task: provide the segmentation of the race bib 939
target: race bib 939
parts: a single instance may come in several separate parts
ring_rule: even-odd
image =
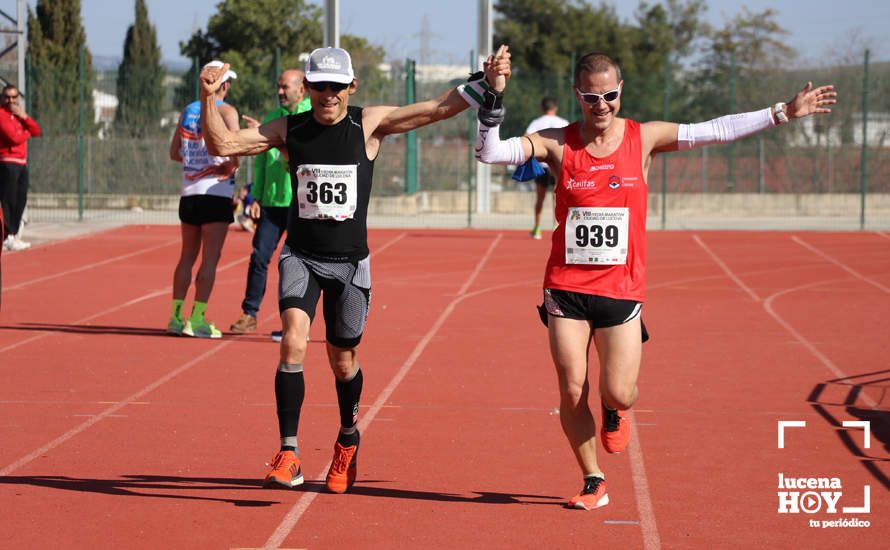
[[[625,207],[575,207],[568,210],[565,227],[565,260],[567,264],[578,264],[619,265],[626,263],[628,244],[629,209]]]

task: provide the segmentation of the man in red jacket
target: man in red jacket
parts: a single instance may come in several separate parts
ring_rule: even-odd
[[[2,246],[8,250],[25,250],[31,245],[19,239],[18,234],[27,198],[28,183],[27,164],[27,140],[31,137],[37,137],[41,135],[40,127],[27,113],[19,103],[20,93],[16,86],[9,84],[2,89],[2,109],[0,109],[0,203],[3,211],[5,239]]]

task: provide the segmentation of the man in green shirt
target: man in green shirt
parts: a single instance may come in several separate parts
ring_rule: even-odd
[[[254,180],[250,190],[254,201],[245,207],[245,212],[258,222],[252,241],[253,250],[248,269],[245,297],[242,303],[242,315],[229,329],[235,333],[247,333],[256,330],[258,311],[265,292],[269,262],[287,228],[288,214],[292,196],[291,183],[287,163],[278,149],[273,148],[257,156],[254,161]],[[263,123],[282,117],[310,110],[311,106],[308,96],[304,98],[303,72],[295,69],[289,69],[282,72],[277,83],[277,90],[280,106],[265,117]],[[249,126],[260,126],[258,121],[245,116]]]

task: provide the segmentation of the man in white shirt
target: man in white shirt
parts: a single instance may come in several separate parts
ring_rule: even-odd
[[[564,127],[568,125],[568,121],[557,115],[558,107],[556,100],[550,97],[544,97],[541,102],[541,107],[543,115],[531,121],[526,130],[525,135],[533,134],[543,129]],[[548,190],[554,187],[556,179],[547,165],[542,163],[545,170],[543,174],[535,178],[536,190],[536,200],[534,210],[534,226],[530,233],[533,239],[541,239],[540,219],[544,201]]]

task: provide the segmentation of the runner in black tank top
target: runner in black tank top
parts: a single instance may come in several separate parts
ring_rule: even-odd
[[[287,117],[287,145],[294,199],[290,215],[287,243],[291,250],[318,260],[336,262],[355,262],[368,256],[367,235],[367,212],[371,189],[374,161],[367,158],[362,122],[362,107],[348,107],[346,117],[331,126],[320,124],[312,115],[311,111]],[[308,218],[309,210],[316,211],[312,203],[347,201],[348,187],[336,188],[337,182],[324,181],[329,178],[300,177],[300,166],[308,165],[357,166],[357,205],[352,217],[344,220]],[[310,183],[310,187],[298,195],[298,185],[304,180]]]
[[[328,491],[343,493],[356,481],[359,434],[356,425],[363,376],[356,359],[357,347],[362,335],[370,301],[371,282],[366,220],[372,181],[373,162],[386,135],[402,133],[457,115],[471,105],[477,106],[483,88],[494,85],[495,79],[510,76],[509,51],[503,46],[485,62],[485,82],[475,76],[465,85],[428,100],[401,107],[388,106],[348,107],[348,103],[357,86],[348,52],[338,48],[320,48],[311,53],[305,70],[305,83],[312,105],[311,111],[235,132],[226,129],[211,98],[219,83],[221,71],[202,71],[202,124],[208,149],[215,155],[258,154],[272,147],[287,147],[293,191],[288,237],[279,261],[279,302],[283,332],[275,388],[281,446],[264,481],[264,486],[289,488],[303,483],[297,443],[297,430],[304,393],[303,364],[307,350],[307,334],[321,294],[325,319],[328,362],[335,375],[341,426],[326,483]]]

